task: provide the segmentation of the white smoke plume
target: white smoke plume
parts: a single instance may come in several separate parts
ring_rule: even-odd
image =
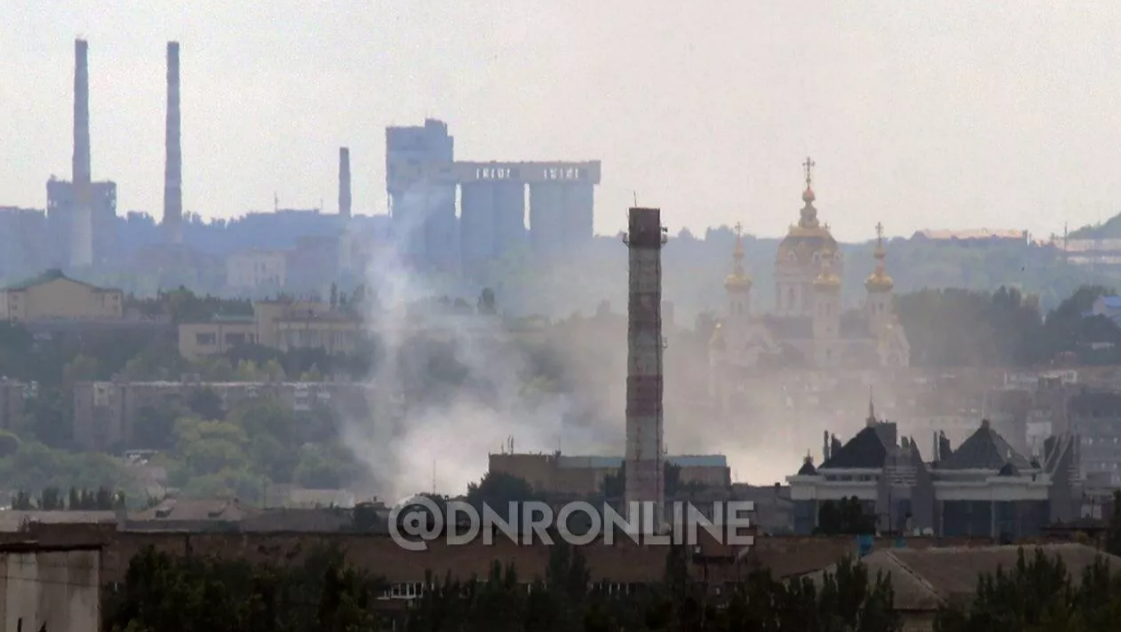
[[[362,495],[394,500],[424,491],[457,496],[486,473],[489,453],[502,451],[513,436],[515,451],[624,456],[625,389],[627,342],[625,312],[555,322],[545,350],[573,379],[568,395],[527,394],[524,387],[531,378],[533,360],[524,345],[517,344],[501,318],[476,315],[443,316],[405,311],[406,304],[447,294],[467,299],[473,308],[480,287],[449,289],[442,278],[417,272],[402,255],[403,248],[378,249],[368,268],[365,284],[377,293],[377,303],[366,316],[371,331],[381,343],[380,359],[370,380],[376,386],[381,404],[371,419],[350,419],[343,428],[344,438],[369,475],[367,485],[355,491]],[[863,426],[867,387],[857,388],[835,414],[809,413],[792,403],[807,398],[807,393],[785,393],[780,375],[743,380],[752,409],[719,414],[709,408],[707,345],[692,330],[666,326],[665,444],[669,455],[726,454],[735,481],[768,486],[796,472],[808,451],[817,465],[822,462],[822,430],[834,431],[843,442]],[[416,378],[439,368],[425,365],[429,357],[417,350],[419,338],[443,337],[467,372],[468,379],[440,402],[417,406]],[[619,243],[620,265],[605,269],[599,262],[565,270],[576,279],[610,277],[611,296],[626,296],[626,249]],[[603,297],[588,297],[589,289],[577,280],[564,287],[550,285],[549,297],[554,304],[582,305]],[[406,200],[412,210],[424,209],[424,197]],[[417,220],[411,231],[422,231],[419,213],[408,214]]]
[[[370,475],[366,488],[357,492],[390,500],[428,491],[454,496],[465,492],[468,484],[479,480],[487,470],[488,454],[502,450],[512,436],[518,451],[553,451],[563,444],[565,451],[612,452],[596,429],[574,421],[578,408],[570,395],[528,395],[524,386],[529,379],[529,361],[521,347],[512,343],[500,316],[473,314],[440,315],[420,309],[410,312],[405,306],[446,293],[438,278],[418,272],[402,256],[405,235],[399,236],[398,247],[375,250],[367,270],[366,285],[378,298],[365,315],[371,333],[379,343],[379,359],[370,379],[378,393],[379,403],[371,419],[349,419],[343,426],[343,439]],[[439,403],[418,404],[417,382],[441,367],[432,367],[420,341],[437,337],[452,348],[457,361],[466,369],[467,380]],[[424,210],[424,197],[406,198],[410,211]],[[405,232],[423,230],[418,212],[407,215],[417,220]]]

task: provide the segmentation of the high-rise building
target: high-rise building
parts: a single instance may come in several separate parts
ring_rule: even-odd
[[[427,118],[423,126],[389,127],[386,134],[386,172],[390,214],[393,219],[394,237],[399,253],[410,263],[453,269],[458,264],[459,250],[454,238],[456,233],[456,186],[452,172],[454,156],[454,138],[449,135],[446,122]]]
[[[453,142],[445,123],[428,119],[423,127],[392,127],[387,129],[387,187],[401,251],[411,260],[445,267],[459,265],[469,275],[486,269],[487,265],[526,247],[532,250],[538,260],[550,261],[576,254],[593,239],[594,187],[600,182],[600,162],[454,162]],[[451,245],[445,239],[458,228],[459,242]],[[459,221],[455,222],[455,203],[457,186],[459,190]],[[527,231],[527,186],[529,207]]]

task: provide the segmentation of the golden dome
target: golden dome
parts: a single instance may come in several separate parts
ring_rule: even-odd
[[[837,290],[841,288],[842,284],[842,279],[837,275],[831,271],[823,271],[814,279],[813,284],[816,289],[823,290]]]
[[[733,256],[734,261],[733,270],[725,279],[724,286],[727,291],[734,292],[744,292],[750,290],[753,284],[751,277],[747,274],[743,266],[744,252],[742,241],[742,225],[736,224],[736,244]]]
[[[867,290],[874,293],[879,292],[887,292],[893,290],[893,279],[881,270],[877,270],[867,277],[864,284]]]
[[[753,280],[741,271],[735,271],[726,277],[724,284],[725,290],[734,292],[743,291],[749,291],[753,285]]]
[[[883,241],[883,229],[882,224],[877,224],[876,228],[877,232],[877,244],[874,251],[874,257],[877,261],[875,271],[866,279],[865,284],[867,291],[874,293],[891,291],[893,288],[893,279],[885,272],[885,263],[886,253]]]
[[[780,243],[776,255],[776,262],[780,264],[795,263],[801,265],[809,265],[815,262],[815,254],[836,251],[838,246],[827,225],[823,226],[818,220],[817,211],[813,204],[816,198],[811,185],[808,168],[813,162],[807,159],[807,182],[802,197],[804,204],[801,210],[798,223],[789,227],[788,233]]]
[[[812,285],[819,290],[835,291],[840,289],[842,285],[842,279],[833,271],[828,258],[822,261],[822,270],[814,280]]]

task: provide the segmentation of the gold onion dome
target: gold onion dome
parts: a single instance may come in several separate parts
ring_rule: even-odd
[[[875,271],[865,280],[865,286],[868,292],[885,292],[893,290],[893,279],[885,272],[885,264],[886,252],[883,243],[882,229],[882,224],[878,224],[876,228],[877,232],[877,243],[874,253],[874,257],[877,261]]]
[[[830,270],[824,270],[813,280],[813,286],[820,290],[835,290],[840,289],[842,282],[841,278]]]
[[[832,291],[841,289],[842,279],[832,269],[829,259],[824,259],[822,269],[813,282],[813,286],[819,290],[827,290]]]
[[[780,243],[776,253],[776,263],[783,264],[811,265],[815,259],[814,254],[836,251],[838,245],[827,225],[822,225],[817,216],[817,210],[813,204],[816,198],[812,186],[811,170],[814,164],[808,157],[803,166],[806,171],[806,186],[802,195],[803,207],[799,212],[799,221],[789,227],[788,233]]]
[[[740,292],[745,292],[751,289],[753,282],[749,275],[746,272],[743,265],[744,253],[742,241],[742,229],[741,225],[737,224],[736,229],[736,244],[733,256],[734,261],[733,270],[725,279],[724,286],[727,291]]]

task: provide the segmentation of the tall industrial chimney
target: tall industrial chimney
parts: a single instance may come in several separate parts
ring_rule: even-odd
[[[342,146],[339,150],[339,188],[338,211],[341,216],[345,218],[351,218],[351,182],[349,149]]]
[[[70,262],[73,267],[91,266],[93,258],[91,192],[90,194],[91,163],[89,116],[88,44],[85,40],[75,40],[74,119],[74,141],[72,167],[73,200],[72,204]]]
[[[165,181],[163,223],[168,242],[175,244],[182,243],[182,191],[181,187],[182,169],[180,130],[180,90],[179,67],[179,42],[169,42],[167,46],[167,105],[165,147],[166,154],[165,165]]]
[[[626,417],[625,498],[630,525],[640,523],[643,532],[650,533],[664,526],[663,384],[662,355],[664,345],[661,330],[661,250],[667,239],[660,222],[660,209],[631,208],[629,212],[629,232],[623,237],[629,251],[628,362]],[[638,503],[641,513],[635,516],[633,503]]]

